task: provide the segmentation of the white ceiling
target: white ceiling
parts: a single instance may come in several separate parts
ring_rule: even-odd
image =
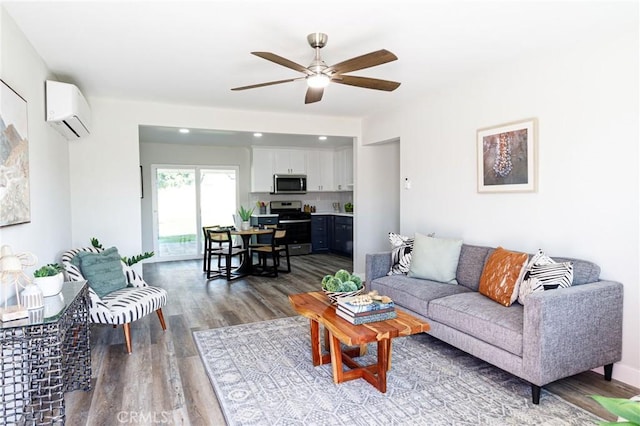
[[[60,80],[76,84],[87,97],[107,97],[246,110],[260,110],[317,115],[364,117],[407,101],[427,97],[431,91],[504,63],[589,41],[610,37],[617,32],[638,25],[638,1],[433,1],[325,0],[321,2],[297,1],[236,0],[184,1],[23,1],[3,1],[4,6],[50,69]],[[305,82],[299,81],[243,91],[230,91],[232,87],[298,77],[303,74],[251,55],[250,51],[270,51],[307,67],[313,58],[313,51],[306,42],[306,35],[316,31],[328,33],[328,45],[320,51],[328,65],[383,48],[395,53],[399,60],[351,74],[398,81],[403,84],[393,93],[335,84],[328,87],[321,102],[304,105]]]

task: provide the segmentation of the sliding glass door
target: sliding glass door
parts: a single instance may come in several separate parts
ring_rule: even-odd
[[[237,167],[195,166],[170,166],[152,165],[153,186],[154,238],[154,250],[159,261],[189,259],[201,256],[203,244],[202,226],[223,225],[233,225],[233,215],[237,208],[238,192],[237,177],[238,171]]]

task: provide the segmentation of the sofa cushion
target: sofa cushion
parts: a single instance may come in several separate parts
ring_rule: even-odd
[[[410,268],[408,275],[410,277],[425,279],[444,283],[457,284],[456,277],[456,272],[460,255],[462,240],[430,237],[416,233]]]
[[[486,260],[489,254],[493,252],[493,248],[482,246],[478,246],[463,244],[461,248],[456,277],[458,284],[466,287],[474,291],[478,291],[479,283]]]
[[[468,292],[468,293],[453,295],[432,300],[429,304],[429,317],[438,322],[454,328],[518,356],[522,356],[523,344],[523,305],[516,304],[506,307],[496,303],[492,300],[476,292]]]
[[[394,275],[390,276],[386,276],[373,280],[370,285],[370,290],[377,290],[380,295],[385,295],[393,299],[397,306],[403,307],[424,316],[429,316],[428,307],[430,301],[439,298],[455,294],[470,292],[470,290],[465,287],[412,278],[402,275]]]
[[[596,264],[589,261],[571,258],[553,257],[553,260],[559,263],[570,262],[573,264],[573,279],[572,286],[596,282],[600,280],[599,273],[600,275],[600,267]]]
[[[498,246],[488,258],[480,279],[479,292],[505,306],[509,306],[518,298],[518,287],[526,268],[528,257],[527,253],[513,252]]]

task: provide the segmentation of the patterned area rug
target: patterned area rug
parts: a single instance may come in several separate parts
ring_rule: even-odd
[[[308,320],[301,316],[194,332],[196,344],[229,425],[513,425],[594,425],[600,419],[543,389],[539,406],[531,403],[530,384],[425,334],[393,339],[392,368],[387,377],[387,392],[383,394],[361,378],[337,385],[333,383],[330,365],[315,367],[311,363]],[[366,362],[374,363],[376,347],[371,344]]]

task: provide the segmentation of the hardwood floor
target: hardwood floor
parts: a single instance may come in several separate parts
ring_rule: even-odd
[[[169,294],[169,302],[163,310],[168,329],[163,333],[156,315],[150,315],[131,325],[133,353],[126,355],[122,329],[105,326],[92,326],[92,392],[75,391],[66,394],[67,425],[160,424],[183,425],[224,425],[224,419],[192,338],[192,331],[297,315],[286,298],[289,294],[319,290],[320,279],[328,272],[342,268],[351,270],[351,259],[327,254],[292,257],[292,273],[280,274],[277,279],[253,276],[230,282],[220,279],[207,281],[202,271],[202,264],[199,260],[144,264],[144,279],[151,284],[165,288]],[[616,420],[588,396],[594,394],[621,397],[629,397],[640,394],[640,390],[616,381],[606,382],[600,375],[590,371],[556,382],[545,387],[570,402],[607,419]]]

